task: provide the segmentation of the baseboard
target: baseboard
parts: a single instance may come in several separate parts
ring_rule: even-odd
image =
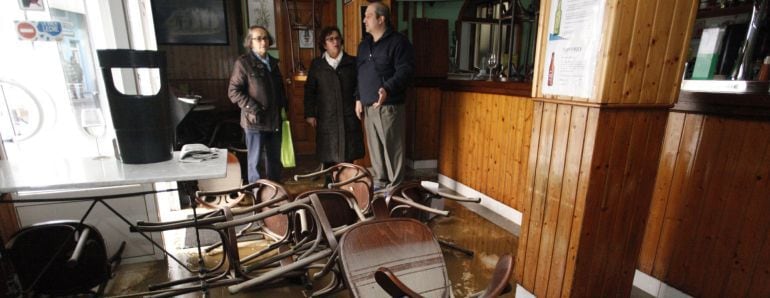
[[[513,297],[520,298],[535,298],[536,296],[528,291],[528,290],[519,284],[517,282],[515,292],[515,296]]]
[[[693,297],[675,288],[668,285],[652,276],[638,270],[636,270],[634,275],[633,286],[654,297],[665,298],[690,298]]]
[[[506,205],[480,192],[439,173],[438,175],[438,183],[450,189],[451,189],[464,196],[469,197],[477,197],[481,198],[481,205],[493,212],[511,221],[520,227],[522,223],[522,213],[517,210]]]
[[[406,163],[409,168],[416,169],[436,169],[437,167],[437,160],[412,160],[408,159],[407,158]]]

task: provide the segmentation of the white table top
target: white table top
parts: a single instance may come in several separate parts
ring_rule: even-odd
[[[0,193],[37,190],[102,187],[110,186],[159,182],[188,181],[202,179],[226,177],[227,155],[226,149],[219,149],[217,158],[195,163],[184,163],[178,161],[179,152],[174,152],[173,159],[162,162],[143,164],[124,164],[113,157],[104,159],[82,158],[56,158],[56,157],[14,161],[0,160]]]

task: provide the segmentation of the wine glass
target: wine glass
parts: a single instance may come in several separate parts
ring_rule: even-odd
[[[492,53],[491,53],[487,61],[487,65],[489,68],[489,76],[488,81],[492,81],[493,79],[493,70],[497,65],[498,62],[496,54]]]
[[[85,108],[81,110],[81,126],[87,134],[95,138],[97,151],[97,156],[93,159],[100,159],[107,158],[107,156],[103,156],[100,151],[99,144],[99,137],[105,133],[105,128],[106,126],[102,111],[100,108]]]

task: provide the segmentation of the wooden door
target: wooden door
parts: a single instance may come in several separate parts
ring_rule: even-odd
[[[302,65],[306,72],[309,67],[312,59],[321,53],[318,49],[308,48],[299,48],[299,32],[296,27],[292,30],[292,24],[301,24],[312,28],[312,12],[314,4],[316,11],[316,18],[319,22],[314,33],[314,41],[323,27],[336,25],[336,2],[327,0],[315,0],[315,5],[312,0],[280,0],[275,2],[276,15],[277,39],[281,63],[281,69],[285,78],[285,85],[287,93],[289,112],[288,116],[291,123],[292,135],[296,155],[310,155],[315,153],[315,130],[304,121],[304,79],[300,74],[298,65]]]

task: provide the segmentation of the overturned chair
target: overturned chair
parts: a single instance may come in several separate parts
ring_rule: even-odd
[[[424,223],[408,218],[388,218],[363,222],[351,227],[343,236],[339,244],[339,258],[347,285],[354,297],[452,297],[451,286],[441,249],[430,229]],[[480,297],[496,297],[511,290],[509,282],[513,268],[513,259],[511,255],[504,255],[499,259],[489,286],[484,290],[473,295]]]
[[[328,177],[331,182],[325,186],[330,189],[342,189],[351,192],[355,197],[359,207],[364,214],[369,214],[371,210],[370,205],[374,197],[373,188],[373,179],[371,173],[366,169],[358,165],[347,163],[340,163],[317,172],[301,175],[295,175],[293,180],[309,179],[321,177]]]
[[[92,294],[99,298],[102,294],[115,269],[121,261],[121,255],[126,243],[122,243],[113,256],[108,257],[105,243],[99,231],[91,225],[72,220],[61,220],[40,223],[23,228],[12,236],[6,246],[9,257],[17,272],[25,296],[43,295],[60,296],[83,294]]]

